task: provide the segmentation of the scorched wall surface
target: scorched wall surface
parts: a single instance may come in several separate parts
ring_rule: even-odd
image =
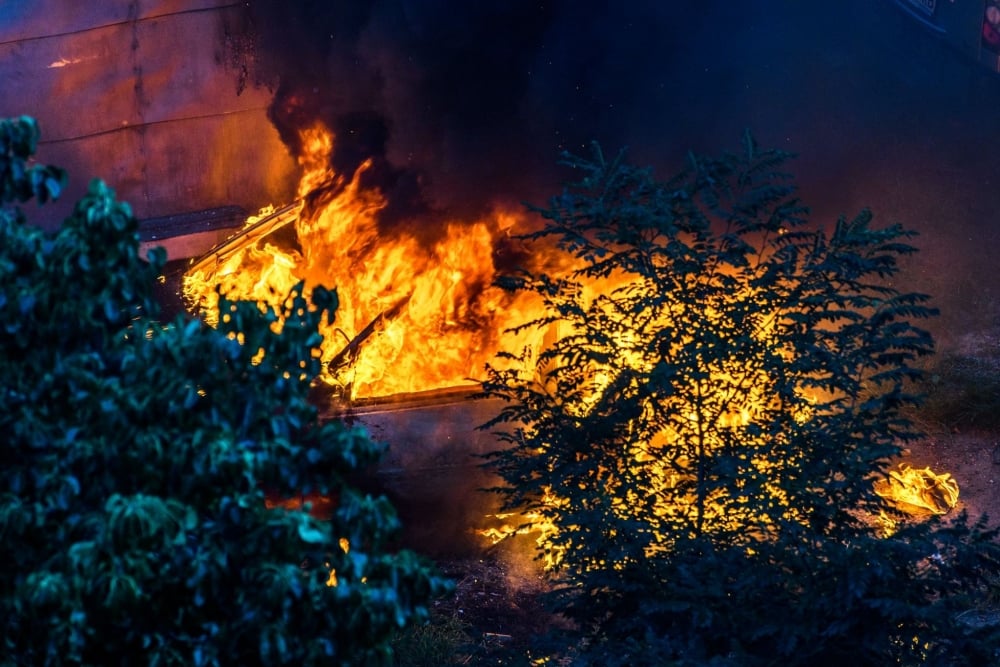
[[[0,5],[0,114],[5,117],[27,114],[39,120],[42,136],[37,159],[69,169],[70,189],[57,205],[27,212],[32,220],[53,227],[70,209],[94,176],[106,180],[141,219],[229,205],[238,205],[251,212],[268,203],[282,204],[293,198],[297,167],[266,115],[273,92],[253,77],[254,49],[242,4],[213,0],[167,0],[80,2],[73,0],[5,0]]]

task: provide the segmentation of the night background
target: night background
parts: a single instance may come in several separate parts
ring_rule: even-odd
[[[792,166],[815,223],[825,225],[870,206],[880,224],[899,222],[921,233],[916,243],[923,250],[906,265],[907,288],[933,293],[942,312],[938,334],[941,345],[953,343],[957,334],[995,326],[997,280],[995,269],[998,150],[993,146],[1000,99],[1000,77],[977,65],[886,0],[827,3],[768,0],[753,2],[534,2],[480,3],[399,0],[348,4],[344,10],[319,2],[293,4],[255,0],[250,7],[260,34],[260,72],[266,80],[281,82],[272,112],[277,126],[315,116],[326,120],[338,131],[338,166],[345,168],[370,155],[382,156],[382,182],[394,197],[388,224],[428,210],[470,215],[495,201],[545,201],[569,174],[554,167],[561,150],[584,152],[594,139],[610,154],[625,147],[631,160],[667,177],[680,167],[687,151],[708,155],[738,149],[743,130],[749,130],[763,147],[782,148],[799,154]]]

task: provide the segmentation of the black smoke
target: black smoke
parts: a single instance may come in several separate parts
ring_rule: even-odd
[[[963,310],[1000,319],[994,298],[982,296],[984,289],[1000,290],[1000,282],[982,248],[996,243],[1000,202],[1000,135],[993,130],[1000,107],[1000,80],[905,15],[891,0],[844,0],[836,2],[697,0],[509,0],[501,3],[466,0],[373,0],[327,1],[249,0],[248,10],[259,47],[258,78],[277,90],[270,117],[294,152],[297,139],[293,130],[320,119],[338,133],[334,166],[347,173],[366,157],[375,161],[367,182],[384,190],[392,203],[382,219],[383,225],[431,226],[441,218],[474,216],[496,203],[543,202],[571,175],[556,166],[560,151],[584,152],[591,141],[599,141],[608,154],[627,146],[631,159],[668,175],[681,166],[688,150],[707,155],[738,147],[741,132],[749,128],[763,146],[787,149],[802,155],[793,166],[818,225],[869,205],[883,223],[899,221],[921,232],[922,255],[915,265],[917,287],[950,295],[962,285]],[[974,42],[978,28],[972,15],[967,29]]]
[[[395,209],[386,217],[399,221],[435,213],[463,218],[481,213],[495,202],[514,203],[548,197],[561,181],[556,162],[563,150],[584,151],[594,139],[618,149],[633,135],[661,138],[685,129],[674,103],[689,96],[674,89],[689,83],[671,73],[683,68],[692,29],[698,30],[705,19],[654,0],[624,3],[609,0],[474,2],[463,0],[356,0],[346,3],[251,0],[250,10],[259,41],[260,77],[278,88],[270,116],[291,148],[297,150],[296,129],[320,119],[337,133],[335,167],[350,173],[362,159],[375,159],[370,179],[388,193]]]
[[[253,24],[259,32],[261,76],[278,87],[270,115],[285,142],[297,153],[297,130],[319,120],[337,134],[333,165],[339,172],[351,174],[364,159],[374,161],[364,179],[383,190],[391,203],[382,220],[388,225],[440,216],[467,216],[482,212],[487,205],[531,181],[532,164],[547,147],[525,153],[524,148],[536,143],[538,129],[524,106],[538,52],[553,21],[553,12],[535,3],[400,2],[296,3],[256,0],[251,5]]]

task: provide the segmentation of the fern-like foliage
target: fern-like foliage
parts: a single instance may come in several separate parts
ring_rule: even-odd
[[[489,425],[505,443],[488,464],[508,483],[500,489],[508,509],[524,512],[545,534],[542,550],[559,584],[551,602],[590,637],[580,661],[601,664],[783,664],[949,664],[958,655],[982,656],[986,650],[952,621],[953,602],[979,582],[979,568],[998,562],[990,533],[931,522],[906,526],[886,539],[876,517],[893,512],[871,484],[915,431],[900,411],[918,400],[909,390],[917,359],[933,352],[933,340],[913,322],[935,315],[926,296],[896,289],[899,258],[914,253],[910,232],[899,226],[875,227],[867,210],[826,230],[811,227],[786,168],[788,153],[762,149],[747,134],[741,152],[714,158],[690,157],[686,169],[666,182],[618,157],[609,161],[597,148],[589,158],[566,156],[566,163],[584,175],[538,212],[545,223],[521,240],[571,256],[570,269],[558,274],[530,270],[502,279],[506,288],[536,293],[546,314],[521,326],[546,330],[551,344],[539,351],[501,355],[483,385],[485,394],[508,402]]]

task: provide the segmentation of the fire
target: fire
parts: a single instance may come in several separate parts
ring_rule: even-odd
[[[565,553],[550,546],[550,539],[559,529],[539,511],[530,511],[524,513],[504,512],[486,515],[486,519],[493,524],[490,527],[476,530],[477,534],[489,541],[491,545],[496,545],[516,535],[534,534],[534,543],[543,553],[541,558],[543,566],[546,570],[554,570],[562,560]],[[549,489],[540,501],[543,507],[554,507],[565,502]]]
[[[300,161],[304,171],[299,188],[300,202],[249,221],[233,248],[218,252],[193,266],[184,279],[186,300],[210,319],[217,301],[216,284],[223,293],[275,306],[298,281],[336,288],[341,304],[333,324],[324,326],[322,360],[329,370],[322,379],[346,398],[379,396],[457,386],[474,382],[498,348],[498,341],[507,325],[506,313],[521,306],[493,284],[495,269],[493,255],[497,237],[519,222],[515,215],[500,212],[491,219],[451,222],[435,242],[427,242],[408,230],[386,233],[378,228],[378,214],[387,204],[380,191],[362,186],[363,178],[371,163],[365,161],[349,179],[328,168],[334,137],[322,127],[303,132],[303,143],[309,148]],[[284,226],[294,222],[294,240],[289,238]]]
[[[891,501],[899,510],[914,516],[945,515],[958,504],[959,486],[949,473],[935,473],[928,467],[917,469],[903,463],[884,478],[874,482],[875,493]],[[498,513],[485,515],[489,526],[475,531],[493,546],[518,535],[533,535],[536,546],[541,550],[540,560],[544,569],[550,571],[558,567],[565,554],[551,546],[550,540],[559,530],[541,511],[536,510],[523,513]],[[883,512],[876,520],[882,525],[884,537],[895,533],[898,522]],[[553,508],[564,501],[549,489],[540,500],[541,507]],[[708,514],[718,521],[725,521],[726,506],[710,501]],[[689,508],[673,506],[657,507],[657,513],[682,512]],[[672,483],[666,470],[660,470],[664,485]],[[768,464],[762,461],[756,464],[766,472]],[[774,489],[768,489],[780,503],[782,500]],[[789,508],[788,518],[795,518],[794,508]],[[626,514],[630,508],[621,508]]]
[[[913,468],[902,462],[897,470],[891,471],[887,477],[877,482],[875,486],[876,493],[892,502],[900,509],[914,515],[929,514],[943,515],[955,507],[959,497],[959,486],[949,473],[935,473],[928,467],[921,469]]]
[[[803,455],[787,449],[782,437],[746,429],[761,413],[775,409],[774,400],[762,389],[773,385],[763,370],[750,360],[743,367],[733,362],[712,369],[704,379],[696,380],[703,403],[701,415],[693,411],[679,415],[677,421],[705,435],[706,448],[721,450],[732,437],[756,452],[747,459],[748,475],[764,481],[760,488],[782,512],[781,521],[804,522],[809,519],[792,504],[775,478]],[[652,506],[650,513],[661,519],[681,519],[689,526],[701,521],[717,532],[748,531],[765,540],[772,530],[767,517],[753,514],[738,501],[739,490],[721,488],[709,492],[699,509],[691,492],[680,491],[685,475],[690,475],[689,464],[679,458],[668,464],[663,455],[682,436],[670,428],[654,433],[637,433],[623,452],[623,465],[633,474],[644,471],[658,495],[669,499]],[[957,504],[958,486],[948,473],[936,474],[929,469],[915,470],[903,465],[885,480],[875,484],[875,492],[896,504],[903,512],[945,514]],[[541,551],[540,559],[545,569],[557,569],[565,553],[552,546],[552,539],[560,530],[548,517],[565,500],[548,489],[530,512],[489,514],[490,526],[476,532],[494,545],[517,535],[531,534]],[[570,414],[584,418],[601,404],[604,392],[613,381],[614,372],[602,367],[586,374]],[[804,424],[814,417],[816,406],[830,399],[813,387],[790,415],[796,424]],[[643,369],[644,359],[632,341],[616,337],[617,363],[633,369]],[[652,558],[670,546],[670,540],[654,528],[655,539],[645,555]],[[612,510],[624,520],[634,515],[636,503],[616,498]],[[768,321],[753,334],[771,352],[776,344]],[[525,427],[528,439],[534,441],[530,425]],[[776,350],[784,357],[791,353],[786,350]],[[542,368],[540,381],[545,384],[545,372]],[[549,393],[556,394],[554,382]],[[888,535],[895,526],[887,526]]]
[[[496,248],[507,231],[524,224],[517,215],[501,211],[481,220],[452,221],[432,236],[411,228],[387,231],[379,227],[379,214],[388,205],[381,191],[364,185],[371,162],[363,162],[354,174],[336,174],[329,166],[335,137],[322,126],[303,131],[304,154],[298,159],[303,171],[295,203],[249,220],[240,235],[193,265],[185,277],[184,290],[187,300],[212,323],[218,288],[223,294],[277,306],[295,283],[336,288],[340,303],[334,323],[322,325],[324,381],[346,400],[475,384],[487,362],[495,363],[497,350],[542,350],[561,337],[555,325],[545,332],[509,334],[507,328],[542,317],[545,309],[529,296],[512,296],[494,285]],[[703,423],[710,447],[721,447],[736,434],[755,445],[749,473],[762,478],[773,475],[796,454],[785,451],[780,466],[765,435],[748,435],[745,427],[773,403],[759,388],[771,385],[758,368],[718,367],[698,381],[711,423]],[[875,486],[878,493],[896,502],[938,514],[946,512],[957,502],[958,487],[949,475],[903,468]],[[663,462],[663,453],[677,433],[638,433],[625,458],[648,468],[664,489],[678,489],[683,461]],[[556,529],[539,512],[521,516],[493,515],[500,525],[480,533],[493,541],[527,530],[537,532],[539,545],[544,546]],[[718,496],[707,498],[698,518],[723,528],[734,522],[755,525],[758,518],[746,516],[739,503],[720,490]],[[594,367],[573,408],[587,413],[600,404],[613,374]],[[639,369],[650,362],[638,341],[616,340],[617,364]],[[672,499],[655,510],[663,516],[693,516],[694,503],[680,491],[665,493]],[[614,276],[582,286],[586,301],[619,287],[622,281]],[[763,485],[790,521],[800,518],[776,484]],[[761,321],[754,328],[762,350],[770,343],[774,322]],[[542,510],[561,501],[550,492],[539,502]],[[800,409],[793,417],[799,424],[811,419],[810,409]],[[547,565],[554,566],[562,555],[549,552]],[[704,318],[713,319],[713,304],[705,303]],[[546,386],[546,369],[539,368],[537,381]],[[692,424],[705,416],[679,415]],[[551,257],[532,260],[556,264],[556,253]],[[620,507],[623,517],[633,508]]]

